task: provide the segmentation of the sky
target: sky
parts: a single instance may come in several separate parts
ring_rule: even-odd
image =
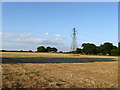
[[[105,42],[110,42],[117,46],[118,38],[118,3],[116,2],[35,2],[6,2],[2,3],[2,32],[0,32],[0,36],[2,37],[2,49],[9,50],[31,50],[35,51],[38,46],[42,46],[42,45],[46,47],[49,46],[58,48],[59,51],[70,51],[70,49],[72,41],[72,29],[75,27],[77,31],[77,47],[81,47],[82,43],[93,43],[97,45],[103,44]]]

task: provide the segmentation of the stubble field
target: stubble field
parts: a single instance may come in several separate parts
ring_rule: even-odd
[[[110,56],[102,56],[82,55],[65,54],[51,53],[38,53],[20,52],[2,52],[2,83],[3,81],[2,87],[5,88],[117,88],[118,86],[118,57]]]

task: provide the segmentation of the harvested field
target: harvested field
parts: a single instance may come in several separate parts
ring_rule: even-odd
[[[2,63],[3,61],[2,68],[2,79],[3,85],[2,83],[3,88],[117,88],[118,86],[118,57],[108,56],[102,56],[82,55],[63,54],[51,53],[37,53],[9,52],[3,52],[2,55]]]

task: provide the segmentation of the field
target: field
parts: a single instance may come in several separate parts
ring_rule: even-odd
[[[82,55],[65,54],[51,53],[39,53],[19,52],[3,52],[2,55],[2,83],[3,81],[2,87],[5,88],[117,88],[118,86],[118,57],[112,56],[102,56]]]

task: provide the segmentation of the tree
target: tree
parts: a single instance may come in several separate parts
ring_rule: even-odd
[[[46,50],[49,52],[52,52],[52,50],[50,46],[49,46],[47,48],[46,46]]]
[[[97,53],[96,48],[97,47],[93,44],[87,43],[83,43],[82,45],[83,49],[82,52],[84,52],[86,54],[96,54]]]
[[[111,55],[114,56],[118,56],[119,54],[118,49],[120,49],[115,46],[113,46],[111,51]]]
[[[116,48],[112,46],[114,45],[113,44],[108,42],[105,42],[104,44],[100,46],[100,51],[103,55],[107,55],[107,54],[111,55],[111,52],[112,48]]]
[[[98,54],[102,53],[100,51],[100,46],[97,46],[96,49],[96,53]]]
[[[111,51],[111,55],[114,56],[118,56],[118,49],[112,49]]]
[[[51,48],[52,53],[53,52],[57,52],[58,51],[57,48],[53,47],[54,48]]]
[[[40,46],[37,48],[37,52],[46,52],[47,51],[44,46]]]
[[[63,53],[61,50],[59,53]]]
[[[2,52],[6,52],[6,50],[2,50]]]
[[[29,50],[29,52],[34,52],[31,50]]]
[[[81,49],[79,48],[77,48],[76,51],[78,53],[82,53]]]
[[[115,46],[113,46],[112,49],[117,49],[117,47]]]

